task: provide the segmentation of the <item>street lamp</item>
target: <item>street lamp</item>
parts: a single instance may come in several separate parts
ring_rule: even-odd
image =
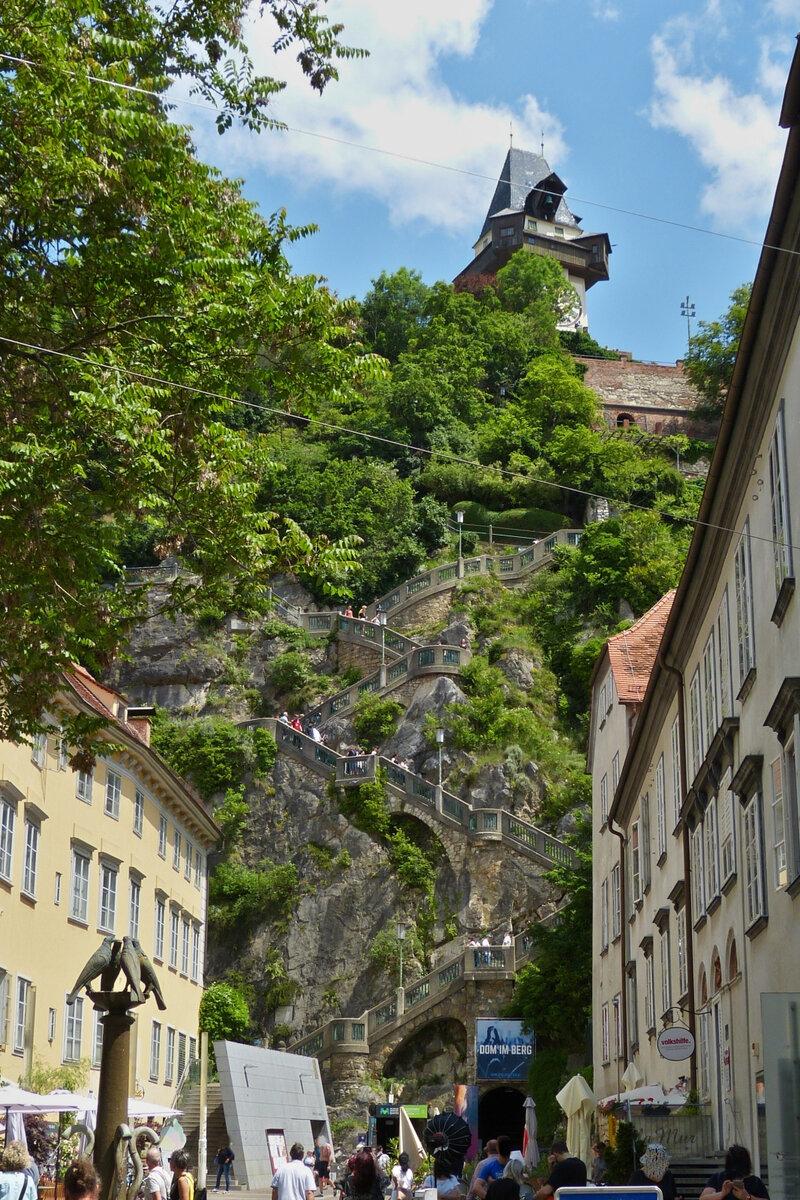
[[[384,610],[379,613],[379,618],[381,630],[381,667],[385,667],[385,627],[387,623],[387,614]]]
[[[406,936],[406,924],[399,919],[396,924],[396,932],[399,948],[399,986],[402,990],[403,984],[403,946]]]
[[[438,786],[441,794],[442,782],[442,747],[444,742],[445,732],[444,727],[437,727],[435,733],[438,755]]]
[[[462,555],[462,531],[464,519],[464,510],[457,510],[456,514],[456,518],[458,526],[459,540],[459,545],[458,558],[461,559]]]

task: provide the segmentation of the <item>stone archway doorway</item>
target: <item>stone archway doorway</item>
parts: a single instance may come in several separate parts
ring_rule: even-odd
[[[498,1086],[486,1091],[479,1097],[478,1116],[478,1131],[482,1146],[490,1139],[506,1133],[511,1139],[513,1148],[521,1150],[522,1146],[524,1126],[524,1092],[510,1086]]]

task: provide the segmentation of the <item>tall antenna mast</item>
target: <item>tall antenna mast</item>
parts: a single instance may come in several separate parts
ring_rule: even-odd
[[[542,128],[541,133],[541,157],[544,157],[544,131]]]
[[[509,131],[510,149],[513,149],[513,123],[509,121]]]

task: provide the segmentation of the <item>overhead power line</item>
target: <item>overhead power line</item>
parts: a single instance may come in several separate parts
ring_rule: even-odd
[[[736,536],[742,533],[738,529],[701,520],[667,513],[653,505],[642,505],[563,483],[513,471],[493,464],[486,464],[438,449],[433,449],[326,421],[316,417],[293,413],[264,404],[230,397],[216,391],[152,375],[119,365],[99,361],[71,353],[0,335],[0,342],[31,351],[71,361],[99,370],[133,378],[139,382],[170,388],[259,412],[267,413],[280,419],[312,425],[341,435],[345,434],[407,451],[434,459],[438,458],[479,471],[484,471],[519,481],[557,489],[565,493],[624,506],[635,511],[652,512],[673,522]],[[751,539],[800,552],[800,546],[762,535],[750,532]]]

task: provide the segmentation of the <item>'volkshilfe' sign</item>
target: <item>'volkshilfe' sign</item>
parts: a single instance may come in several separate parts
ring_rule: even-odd
[[[689,1029],[684,1026],[677,1025],[665,1028],[659,1034],[657,1040],[658,1053],[664,1058],[671,1061],[677,1061],[688,1059],[695,1051],[695,1038]]]

